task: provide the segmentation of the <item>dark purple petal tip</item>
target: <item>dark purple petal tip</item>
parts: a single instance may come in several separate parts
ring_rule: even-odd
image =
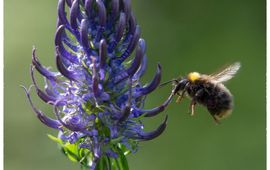
[[[61,55],[59,51],[58,47],[56,47],[56,64],[58,69],[61,74],[70,80],[75,81],[79,81],[76,78],[76,73],[68,70],[63,63],[63,58],[62,60]]]
[[[85,3],[85,10],[87,11],[88,17],[91,17],[91,12],[93,5],[93,0],[86,0]]]
[[[45,102],[50,104],[54,103],[57,99],[53,96],[50,96],[41,90],[38,86],[35,79],[34,74],[34,68],[32,65],[30,68],[30,72],[32,80],[33,83],[36,90],[38,96]]]
[[[150,84],[149,84],[145,87],[140,90],[141,91],[141,95],[145,95],[150,93],[156,89],[160,83],[161,77],[161,66],[159,63],[157,66],[157,70],[155,75]]]
[[[139,40],[141,31],[139,25],[137,25],[136,28],[135,32],[132,36],[132,39],[131,39],[127,49],[126,50],[121,57],[122,59],[123,60],[124,60],[132,53],[136,46]],[[143,49],[142,52],[144,51]],[[142,46],[141,48],[143,48]]]
[[[112,0],[111,4],[112,2],[112,16],[114,20],[115,16],[116,18],[119,11],[119,0]]]
[[[37,49],[33,48],[32,53],[32,63],[41,75],[42,75],[48,79],[55,81],[58,81],[56,76],[59,74],[50,71],[41,64],[38,59],[36,55],[36,50]]]
[[[137,24],[136,19],[133,13],[132,12],[129,20],[129,28],[131,33],[133,34],[135,32]]]
[[[166,117],[162,124],[155,130],[151,132],[143,132],[140,134],[139,135],[138,139],[141,140],[151,140],[157,137],[163,133],[166,128],[168,116],[167,114]]]
[[[162,105],[151,110],[147,110],[149,111],[147,113],[146,111],[144,117],[151,117],[155,116],[165,110],[165,109],[172,100],[173,95],[170,95],[167,99]]]
[[[126,13],[127,21],[129,19],[131,11],[131,0],[123,0],[124,6],[124,12]]]
[[[73,0],[66,0],[68,6],[71,7],[72,3]]]
[[[83,47],[84,51],[86,51],[86,54],[87,52],[89,56],[89,46],[88,31],[89,24],[88,21],[85,19],[84,18],[81,22],[80,37],[81,43]]]
[[[58,3],[58,12],[59,22],[65,25],[68,23],[66,16],[65,9],[65,0],[59,0]]]
[[[135,59],[134,59],[132,64],[130,68],[127,69],[127,72],[129,76],[133,76],[135,74],[139,67],[141,63],[142,59],[144,55],[142,46],[139,45],[137,48],[135,56]]]
[[[121,11],[119,21],[117,25],[116,31],[115,35],[116,34],[115,38],[117,42],[118,43],[123,35],[124,33],[125,26],[126,22],[126,17],[125,13],[122,13]]]
[[[60,25],[57,29],[55,35],[55,46],[60,46],[61,43],[62,45],[62,36],[64,32],[65,28],[65,26],[64,25]]]
[[[103,39],[100,41],[99,50],[99,56],[100,68],[103,69],[104,69],[106,63],[107,49],[107,44],[105,39]]]
[[[96,63],[96,59],[93,57],[92,56],[93,68],[92,83],[92,87],[93,93],[96,99],[100,96],[101,93],[98,86],[99,84],[99,78],[98,71],[99,73]]]
[[[79,12],[79,0],[74,0],[71,7],[70,18],[70,22],[71,26],[75,31],[78,27],[78,23],[77,20]]]
[[[106,9],[104,4],[102,0],[96,0],[97,8],[98,6],[99,18],[99,22],[100,26],[104,27],[106,23]]]

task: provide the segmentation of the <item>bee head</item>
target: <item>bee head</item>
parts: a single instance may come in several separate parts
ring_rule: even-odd
[[[191,81],[187,78],[182,77],[178,79],[173,79],[168,81],[161,84],[160,83],[160,87],[161,87],[168,84],[168,83],[172,83],[173,87],[172,94],[174,95],[178,92],[182,91],[186,91],[186,88],[190,82]]]
[[[187,79],[191,82],[193,82],[197,80],[201,77],[200,73],[196,72],[192,72],[188,74]]]
[[[182,79],[180,80],[179,80],[175,86],[175,87],[173,91],[174,95],[175,94],[180,91],[184,91],[186,87],[189,82],[189,80],[187,79]]]

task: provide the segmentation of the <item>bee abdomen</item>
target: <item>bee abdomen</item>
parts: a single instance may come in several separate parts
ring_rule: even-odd
[[[212,102],[209,101],[208,105],[207,103],[207,108],[210,113],[216,117],[220,119],[230,114],[232,109],[233,109],[233,98],[230,92],[224,87],[224,89],[219,87],[219,88],[216,89],[216,95],[213,96],[212,101]]]

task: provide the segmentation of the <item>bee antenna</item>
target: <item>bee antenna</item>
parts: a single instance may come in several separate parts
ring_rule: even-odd
[[[177,79],[174,79],[167,81],[159,85],[160,88],[168,84],[169,83],[174,82],[178,82],[178,80]]]

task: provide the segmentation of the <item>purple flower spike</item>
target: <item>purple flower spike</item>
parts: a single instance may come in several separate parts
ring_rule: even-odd
[[[143,86],[139,79],[145,74],[147,66],[146,43],[141,37],[141,30],[131,9],[131,0],[59,0],[58,5],[58,10],[57,27],[55,35],[55,58],[57,71],[52,71],[40,63],[36,54],[36,49],[33,47],[32,56],[31,75],[33,86],[38,97],[42,99],[46,104],[50,104],[53,108],[55,115],[54,119],[48,117],[34,106],[28,90],[24,88],[27,97],[33,110],[40,121],[49,127],[59,130],[59,140],[63,143],[62,148],[68,157],[78,160],[82,166],[92,170],[105,168],[112,169],[121,169],[122,165],[112,168],[120,158],[124,163],[125,153],[135,153],[138,149],[137,145],[141,141],[151,140],[159,136],[165,130],[167,122],[168,115],[157,129],[151,132],[145,132],[144,127],[143,120],[149,117],[155,116],[165,110],[172,98],[172,95],[160,105],[152,109],[145,109],[144,104],[146,96],[156,90],[161,80],[161,65],[158,63],[156,72],[149,84]],[[45,87],[38,86],[39,82],[35,79],[34,73],[39,73],[45,80]],[[71,154],[69,146],[73,148],[78,148],[78,155]],[[105,161],[106,165],[102,165]]]

